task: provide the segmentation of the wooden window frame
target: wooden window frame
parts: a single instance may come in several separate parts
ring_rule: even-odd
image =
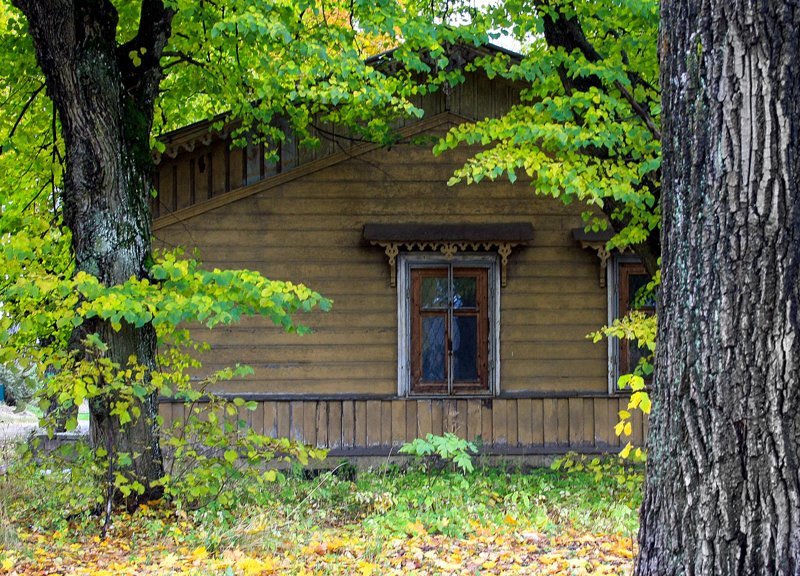
[[[488,335],[489,325],[488,302],[488,269],[484,267],[464,267],[451,264],[432,267],[412,267],[410,271],[411,279],[411,306],[410,313],[411,331],[410,352],[411,374],[410,395],[438,394],[453,395],[467,393],[475,393],[479,394],[488,392]],[[440,277],[443,270],[448,284],[451,289],[455,279],[461,277],[473,277],[477,278],[476,293],[476,305],[467,309],[455,308],[452,303],[453,295],[449,294],[447,307],[427,310],[423,308],[421,301],[423,280],[427,277]],[[444,382],[427,382],[422,380],[422,322],[425,317],[440,317],[444,319],[445,345]],[[476,357],[477,379],[457,381],[453,373],[454,362],[453,347],[455,319],[461,317],[476,317],[477,340]]]
[[[398,294],[398,395],[405,397],[490,397],[499,393],[499,310],[500,277],[497,256],[493,254],[471,254],[457,255],[448,259],[438,254],[401,254],[399,263]],[[413,285],[413,271],[429,269],[450,268],[454,271],[453,278],[463,270],[483,269],[486,276],[484,301],[485,313],[481,311],[478,317],[479,340],[488,343],[478,351],[479,377],[472,386],[465,382],[454,382],[447,374],[446,385],[414,385],[415,376],[414,355],[412,334],[419,333],[419,315],[414,313],[413,295],[420,290]],[[474,313],[451,311],[452,317]],[[452,362],[448,359],[448,368]]]
[[[630,310],[630,301],[635,295],[629,294],[629,285],[628,278],[633,275],[647,275],[645,267],[636,256],[616,256],[608,270],[609,316],[608,320],[609,326],[615,319],[624,317]],[[617,384],[620,376],[631,372],[629,343],[623,343],[619,338],[608,338],[609,352],[609,392],[613,394],[629,392],[629,389],[620,389]],[[650,308],[639,308],[644,311],[654,311]]]

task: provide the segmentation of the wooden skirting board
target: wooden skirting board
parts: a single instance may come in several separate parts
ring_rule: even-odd
[[[359,457],[391,455],[404,443],[431,433],[438,435],[449,432],[470,440],[477,440],[486,454],[509,455],[552,455],[574,451],[584,453],[616,452],[629,440],[635,445],[642,445],[647,434],[647,421],[635,410],[630,438],[621,439],[613,432],[620,411],[627,408],[628,398],[624,396],[574,397],[466,399],[306,399],[257,400],[255,410],[240,409],[236,419],[243,420],[256,431],[274,437],[286,437],[330,450],[330,456]],[[178,419],[183,420],[186,408],[183,403],[161,402],[160,413],[166,427]]]

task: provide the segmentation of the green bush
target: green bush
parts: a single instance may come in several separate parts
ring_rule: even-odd
[[[399,453],[408,454],[414,456],[426,466],[432,458],[451,464],[454,470],[457,469],[466,474],[474,471],[474,466],[472,462],[472,455],[478,452],[476,445],[452,433],[448,432],[441,436],[428,433],[424,439],[418,438],[409,443],[405,443],[400,449]]]

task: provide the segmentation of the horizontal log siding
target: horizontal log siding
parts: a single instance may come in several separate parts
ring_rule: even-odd
[[[561,398],[497,398],[489,400],[470,399],[312,400],[264,400],[256,402],[256,410],[243,412],[239,417],[257,432],[270,436],[283,436],[331,450],[331,455],[386,454],[395,453],[400,445],[428,433],[441,434],[451,432],[462,438],[478,442],[487,453],[531,454],[554,454],[573,450],[586,453],[614,452],[620,449],[620,440],[612,430],[618,419],[618,412],[627,406],[628,399],[624,397],[567,397]],[[160,406],[160,415],[168,427],[185,417],[184,404],[163,402]],[[622,444],[629,440],[641,446],[646,430],[646,421],[637,416],[633,421],[632,438],[624,438]]]
[[[334,300],[333,311],[302,316],[300,320],[312,327],[315,333],[305,336],[287,335],[260,319],[248,319],[235,326],[194,332],[212,343],[214,352],[205,360],[208,371],[239,362],[253,366],[254,375],[225,385],[227,392],[315,394],[395,394],[397,389],[397,293],[389,284],[388,262],[381,249],[364,245],[360,233],[365,222],[462,222],[513,221],[532,222],[535,236],[530,246],[516,248],[510,259],[507,287],[501,290],[501,388],[502,392],[601,393],[607,389],[606,346],[589,342],[584,336],[606,322],[606,291],[598,286],[598,258],[574,243],[570,230],[581,225],[580,206],[566,206],[551,198],[536,197],[527,183],[489,183],[473,186],[446,186],[447,177],[475,150],[459,150],[434,159],[429,150],[403,143],[388,150],[376,150],[174,224],[166,217],[157,222],[157,236],[162,246],[195,246],[208,267],[257,269],[269,277],[303,282]]]

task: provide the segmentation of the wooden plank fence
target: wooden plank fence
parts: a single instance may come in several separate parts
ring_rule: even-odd
[[[559,454],[571,451],[586,453],[617,452],[621,445],[613,429],[618,419],[618,411],[626,409],[628,398],[624,396],[544,398],[440,399],[301,399],[258,400],[256,410],[241,412],[238,416],[260,433],[270,436],[288,437],[306,443],[329,449],[332,456],[368,456],[387,455],[395,452],[403,443],[430,433],[439,435],[448,432],[479,443],[485,453],[514,455]],[[166,427],[177,419],[183,419],[185,407],[182,403],[162,402],[159,411]],[[642,445],[647,433],[647,421],[637,414],[632,421],[633,433],[630,439],[635,445]]]

